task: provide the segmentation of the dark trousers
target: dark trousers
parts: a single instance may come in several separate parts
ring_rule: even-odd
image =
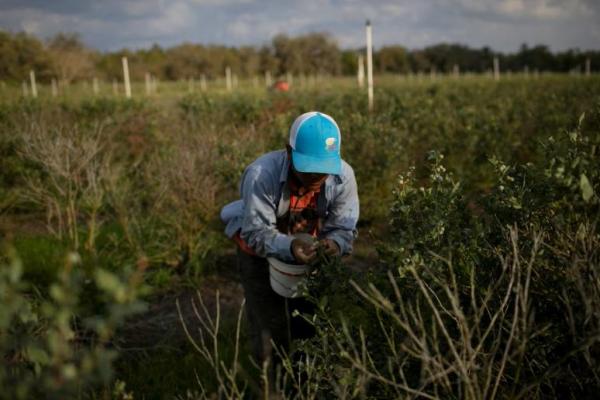
[[[250,255],[238,249],[237,259],[238,269],[246,300],[246,313],[253,356],[260,367],[265,361],[269,362],[271,372],[280,360],[271,344],[271,339],[277,347],[288,352],[292,340],[312,337],[314,333],[314,328],[300,316],[292,316],[293,311],[297,310],[304,314],[313,312],[314,306],[303,298],[287,299],[274,292],[270,285],[268,261],[264,258]]]

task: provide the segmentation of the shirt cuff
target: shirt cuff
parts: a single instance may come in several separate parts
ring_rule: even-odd
[[[280,257],[282,261],[294,261],[294,257],[291,251],[291,244],[294,238],[291,236],[283,234],[276,235],[274,242],[274,246],[278,256]]]
[[[348,249],[348,246],[346,246],[346,241],[338,235],[333,232],[325,236],[325,238],[333,240],[338,246],[340,250],[340,255],[347,255],[351,253],[351,249]]]

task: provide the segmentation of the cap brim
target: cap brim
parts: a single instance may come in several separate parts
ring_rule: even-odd
[[[339,156],[334,157],[320,158],[308,156],[292,150],[292,158],[294,167],[297,171],[305,173],[319,173],[337,175],[341,174],[341,168],[342,164]]]

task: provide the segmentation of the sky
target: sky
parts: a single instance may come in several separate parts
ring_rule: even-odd
[[[328,32],[343,49],[364,46],[364,26],[366,18],[372,21],[374,46],[378,48],[396,43],[412,49],[442,42],[460,43],[475,47],[488,46],[495,50],[509,52],[518,50],[522,43],[548,45],[554,52],[569,48],[600,49],[600,0],[332,0],[0,0],[0,29],[13,32],[24,31],[42,38],[47,38],[59,32],[77,32],[86,44],[103,51],[127,48],[146,48],[155,43],[167,47],[186,42],[235,46],[268,44],[275,35],[281,33],[292,36],[313,32]]]

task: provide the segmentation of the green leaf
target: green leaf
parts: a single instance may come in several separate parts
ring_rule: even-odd
[[[20,281],[21,278],[23,273],[23,266],[21,260],[16,258],[11,262],[9,272],[9,279],[11,283],[15,284]]]
[[[37,364],[44,365],[48,364],[50,359],[46,351],[40,348],[34,347],[32,346],[27,349],[27,354],[30,361]]]
[[[580,187],[582,191],[582,194],[584,201],[588,202],[592,197],[594,194],[594,190],[585,174],[581,174],[580,181]]]
[[[121,282],[119,280],[117,276],[103,269],[98,269],[95,274],[96,282],[99,287],[105,291],[110,293],[114,293],[119,290],[121,286]]]
[[[585,112],[581,114],[578,121],[578,128],[581,129],[582,124],[585,118]]]

